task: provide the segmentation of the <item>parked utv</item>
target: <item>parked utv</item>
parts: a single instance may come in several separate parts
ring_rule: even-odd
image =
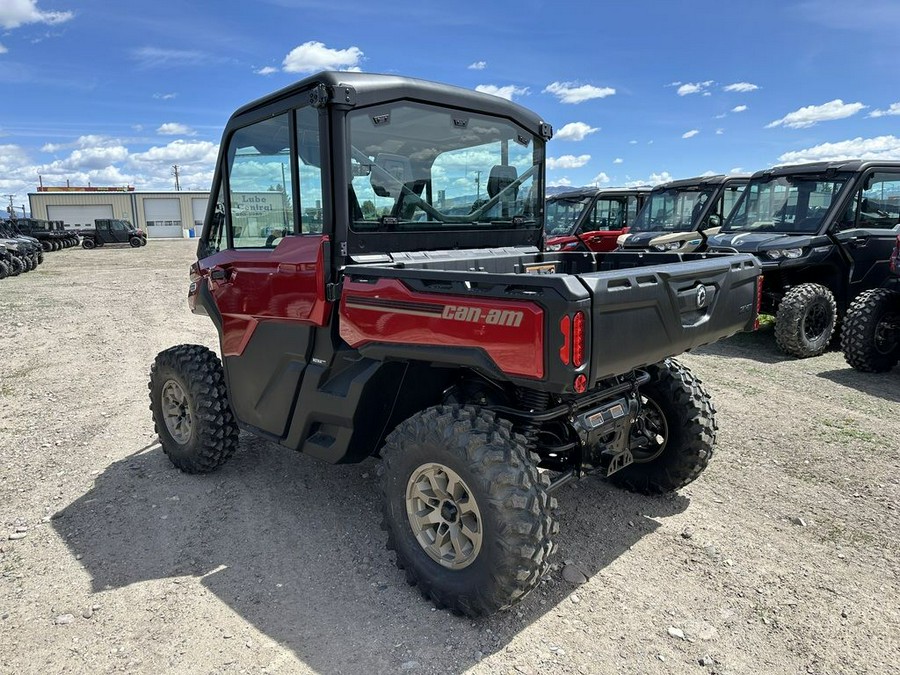
[[[900,362],[900,235],[897,235],[895,247],[891,255],[889,268],[891,273],[883,287],[868,290],[859,294],[848,309],[843,325],[841,346],[846,360],[852,367],[865,372],[882,372],[890,370]]]
[[[706,238],[717,232],[725,218],[737,202],[749,178],[745,175],[715,175],[674,181],[655,187],[646,198],[644,205],[627,234],[620,236],[618,242],[622,250],[642,250],[692,252],[705,249]]]
[[[387,540],[408,580],[438,605],[473,617],[511,606],[535,588],[548,568],[558,524],[552,490],[577,477],[596,472],[627,489],[653,495],[675,491],[698,477],[712,456],[716,432],[715,409],[697,377],[669,357],[754,325],[760,263],[752,256],[542,251],[545,149],[552,128],[534,113],[502,98],[436,83],[383,75],[327,72],[311,77],[238,109],[225,129],[196,263],[192,264],[188,300],[192,312],[208,315],[219,332],[222,361],[202,345],[179,345],[157,355],[149,382],[152,415],[163,451],[178,468],[190,473],[213,471],[238,447],[238,428],[331,463],[359,462],[374,455],[382,457],[382,501]],[[291,190],[280,209],[254,210],[252,196],[264,191],[283,170]],[[477,177],[488,176],[485,195]]]
[[[43,259],[42,248],[36,239],[22,235],[15,232],[9,221],[0,221],[0,243],[12,254],[13,258],[10,276],[16,276],[23,272],[27,272],[36,268]]]
[[[81,236],[81,244],[84,249],[92,249],[106,245],[127,244],[134,248],[147,245],[147,236],[142,230],[135,228],[128,220],[112,219],[95,219],[95,224],[93,229],[78,230],[77,234]]]
[[[762,312],[775,315],[775,337],[780,350],[801,358],[820,354],[828,347],[836,327],[851,303],[861,292],[882,286],[889,275],[889,260],[900,221],[900,162],[850,160],[779,167],[756,172],[720,233],[709,238],[709,250],[749,252],[758,255],[762,262],[764,277]]]
[[[14,228],[17,233],[28,236],[37,240],[41,247],[43,252],[55,251],[72,246],[72,238],[66,234],[58,232],[53,224],[48,221],[31,218],[20,218],[10,222],[10,226]]]
[[[12,257],[4,244],[0,243],[0,279],[4,279],[11,274]]]
[[[545,215],[545,251],[591,251],[602,252],[615,250],[617,243],[617,238],[626,232],[642,206],[646,196],[651,191],[649,187],[631,188],[583,188],[547,197]]]

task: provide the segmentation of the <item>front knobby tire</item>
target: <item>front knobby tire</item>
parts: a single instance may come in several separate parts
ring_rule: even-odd
[[[863,292],[853,302],[846,315],[842,332],[841,346],[846,362],[855,369],[865,372],[883,372],[891,370],[900,360],[900,291],[879,288]]]
[[[835,300],[830,290],[823,285],[806,282],[792,289],[781,300],[776,314],[775,337],[777,345],[783,352],[799,358],[806,358],[820,355],[827,349],[835,330],[837,318],[837,310]]]
[[[238,429],[228,401],[223,369],[219,358],[207,348],[196,345],[178,345],[158,354],[151,368],[149,385],[152,416],[162,449],[176,467],[187,473],[208,473],[218,468],[232,456],[238,444]]]
[[[632,444],[633,463],[610,476],[611,483],[630,491],[647,495],[659,495],[674,492],[692,482],[704,471],[713,455],[717,429],[715,410],[709,395],[689,369],[673,359],[646,368],[651,378],[639,391],[642,407],[640,415],[632,430]]]
[[[523,437],[513,434],[510,423],[477,406],[446,405],[427,408],[401,423],[388,437],[382,451],[383,463],[382,482],[385,528],[388,533],[388,548],[395,551],[397,566],[405,571],[407,580],[436,605],[471,617],[482,616],[515,605],[537,586],[548,569],[554,546],[551,539],[558,531],[556,500],[548,495],[549,478],[537,470],[536,457],[526,449]]]

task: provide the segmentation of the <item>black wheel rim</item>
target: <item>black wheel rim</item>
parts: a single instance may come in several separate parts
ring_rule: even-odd
[[[816,340],[824,335],[830,323],[830,313],[823,303],[815,303],[809,310],[804,318],[803,325],[803,329],[805,338],[810,341]]]
[[[894,353],[900,345],[900,314],[891,314],[883,317],[876,326],[874,334],[874,346],[877,352],[882,355],[889,355]]]

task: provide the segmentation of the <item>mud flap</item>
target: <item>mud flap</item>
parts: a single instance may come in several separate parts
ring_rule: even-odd
[[[633,455],[629,449],[626,449],[612,456],[609,462],[606,475],[608,477],[633,463]]]

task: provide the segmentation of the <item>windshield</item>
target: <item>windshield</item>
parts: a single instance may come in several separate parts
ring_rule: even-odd
[[[760,230],[793,233],[813,233],[818,231],[826,214],[848,180],[845,176],[824,180],[819,176],[808,175],[765,177],[752,180],[748,185],[742,197],[724,225],[723,231],[755,231]]]
[[[467,228],[534,228],[541,225],[540,210],[543,186],[539,184],[543,159],[543,141],[510,121],[485,115],[402,101],[396,103],[355,111],[349,114],[350,144],[350,185],[352,229],[359,232],[393,230],[420,231]]]
[[[549,199],[546,204],[545,217],[545,233],[549,236],[557,236],[571,234],[574,230],[585,208],[591,202],[591,197],[581,197],[579,198],[563,198]]]
[[[696,187],[676,188],[652,192],[631,228],[631,232],[684,232],[696,229],[705,206],[715,192],[715,187],[700,188]]]

